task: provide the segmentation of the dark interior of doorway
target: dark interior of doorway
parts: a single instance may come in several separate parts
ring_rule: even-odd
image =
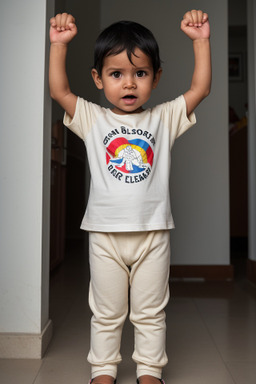
[[[231,263],[234,267],[236,279],[245,279],[247,274],[248,246],[248,165],[247,158],[248,154],[247,147],[247,114],[248,110],[247,93],[247,29],[246,25],[235,26],[233,25],[229,27],[229,161],[230,193],[230,249]]]

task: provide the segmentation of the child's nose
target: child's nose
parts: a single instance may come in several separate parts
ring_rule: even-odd
[[[126,78],[125,76],[124,87],[129,89],[136,88],[136,84],[135,80],[133,76],[127,76]]]

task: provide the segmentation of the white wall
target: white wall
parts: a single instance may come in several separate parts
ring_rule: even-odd
[[[49,282],[49,200],[50,178],[50,152],[51,106],[45,78],[45,45],[48,32],[46,1],[32,0],[9,0],[1,3],[1,15],[0,34],[1,38],[0,75],[0,96],[1,100],[0,125],[1,134],[0,145],[0,182],[1,188],[0,215],[0,338],[3,333],[22,334],[40,334],[49,321],[48,308]]]
[[[80,1],[82,0],[56,0],[56,13],[66,12],[71,13],[75,17],[78,29],[78,34],[72,42],[69,47],[67,59],[67,67],[69,79],[72,90],[75,94],[82,95],[85,99],[89,98],[92,102],[99,102],[99,95],[91,77],[91,69],[93,62],[94,42],[100,30],[100,0]],[[53,121],[63,118],[63,110],[57,103],[53,101]]]
[[[227,71],[228,31],[227,0],[185,0],[179,1],[162,0],[158,1],[152,0],[143,1],[131,0],[127,2],[113,0],[103,1],[101,3],[101,12],[102,28],[117,20],[124,19],[131,19],[139,22],[151,29],[159,43],[164,72],[158,89],[154,93],[151,104],[159,103],[173,98],[187,90],[190,84],[193,66],[193,57],[192,44],[180,30],[180,22],[183,15],[189,9],[202,9],[209,13],[212,33],[211,41],[212,47],[213,82],[211,95],[199,107],[196,112],[198,123],[193,129],[178,140],[174,148],[173,155],[171,190],[173,211],[176,228],[172,233],[172,264],[215,264],[224,265],[229,264],[229,207],[228,152],[228,75]]]

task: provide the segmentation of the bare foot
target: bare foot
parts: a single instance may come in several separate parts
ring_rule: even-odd
[[[139,384],[160,384],[160,383],[159,379],[153,376],[148,375],[144,375],[139,377]]]
[[[111,376],[107,375],[100,375],[96,377],[93,380],[93,384],[114,384],[115,379]]]

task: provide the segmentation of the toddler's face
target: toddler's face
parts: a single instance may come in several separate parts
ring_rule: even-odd
[[[143,111],[142,106],[149,100],[152,90],[157,86],[161,73],[160,69],[154,77],[153,69],[150,58],[147,55],[137,48],[135,51],[135,55],[132,54],[132,63],[130,62],[126,51],[124,51],[116,55],[112,55],[105,57],[102,72],[102,76],[100,77],[95,69],[92,70],[92,75],[96,85],[99,89],[103,89],[106,97],[110,103],[114,106],[112,110],[114,113],[121,114],[138,113]]]

